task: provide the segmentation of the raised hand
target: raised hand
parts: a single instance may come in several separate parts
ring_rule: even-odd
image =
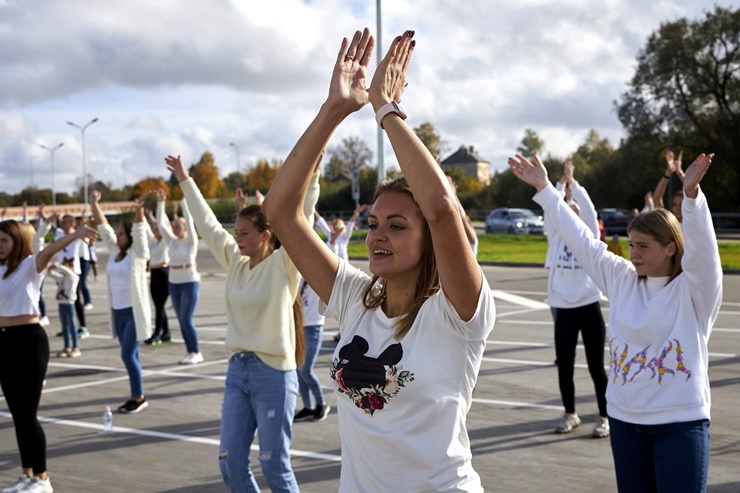
[[[99,202],[101,197],[101,193],[99,190],[93,189],[89,191],[89,196],[88,198],[90,203],[95,203]]]
[[[508,163],[515,176],[524,182],[533,186],[539,193],[549,182],[547,172],[544,166],[537,155],[533,157],[534,164],[520,154],[516,154],[514,158],[509,157]]]
[[[239,211],[241,211],[245,206],[247,202],[248,197],[244,193],[242,189],[238,187],[235,191],[235,200]]]
[[[403,92],[407,84],[406,73],[415,44],[413,38],[415,31],[407,30],[401,36],[397,36],[392,42],[386,55],[378,66],[373,77],[369,91],[370,99],[376,112],[382,106],[390,101],[401,102]]]
[[[190,177],[187,170],[181,161],[180,156],[175,157],[168,155],[165,159],[167,166],[168,170],[174,174],[179,183]]]
[[[697,197],[700,183],[710,166],[714,155],[713,153],[706,154],[702,153],[695,160],[686,170],[684,176],[684,195],[692,199]]]
[[[565,159],[564,166],[564,172],[563,174],[567,183],[572,183],[575,181],[574,176],[574,166],[573,161],[571,156],[569,156]]]
[[[79,225],[75,230],[73,234],[76,238],[84,240],[97,239],[97,231],[90,226],[90,220],[87,220]]]
[[[362,32],[356,31],[351,41],[343,38],[332,75],[327,103],[332,106],[339,108],[347,115],[360,109],[369,101],[366,84],[367,69],[375,46],[375,42],[367,27]]]
[[[255,196],[256,202],[259,206],[260,205],[263,203],[265,196],[258,190],[255,191]]]
[[[162,202],[166,200],[166,193],[164,189],[163,188],[159,188],[156,193],[157,199],[160,202]]]

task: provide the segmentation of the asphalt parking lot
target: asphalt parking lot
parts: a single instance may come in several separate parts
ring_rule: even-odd
[[[175,343],[141,348],[146,394],[151,406],[138,415],[114,415],[114,434],[104,434],[102,417],[105,406],[117,407],[129,397],[128,379],[120,359],[118,343],[110,338],[107,322],[104,267],[97,283],[89,276],[95,308],[87,314],[91,338],[81,341],[82,357],[72,360],[52,357],[40,410],[47,436],[49,473],[56,492],[225,492],[217,464],[220,408],[225,371],[230,352],[223,347],[226,321],[223,297],[223,274],[206,249],[201,249],[197,263],[203,276],[196,320],[205,362],[194,367],[176,364],[185,352],[172,308],[168,310]],[[553,429],[562,412],[557,384],[550,312],[545,302],[545,270],[537,267],[484,266],[484,272],[495,293],[498,314],[495,328],[490,337],[467,421],[476,467],[488,492],[616,492],[609,441],[590,438],[597,407],[581,348],[576,371],[577,405],[585,424],[568,435],[554,435]],[[740,492],[740,416],[737,405],[740,385],[740,275],[726,275],[722,309],[710,342],[710,375],[713,401],[709,492]],[[291,458],[302,492],[329,492],[337,490],[341,459],[336,418],[334,409],[325,422],[295,424]],[[21,470],[13,425],[4,402],[0,402],[0,485],[12,484]],[[317,371],[327,392],[328,403],[334,408],[335,398],[330,389],[328,368],[337,322],[328,319]],[[52,323],[48,328],[53,355],[62,347],[58,322],[50,281],[44,290]],[[252,462],[259,482],[267,492],[255,455]],[[106,263],[105,252],[101,252],[101,267]]]

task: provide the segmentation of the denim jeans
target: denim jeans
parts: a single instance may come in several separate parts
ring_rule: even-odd
[[[705,493],[710,457],[709,434],[709,421],[705,419],[687,422],[679,422],[655,425],[640,425],[624,422],[610,417],[610,435],[612,452],[615,464],[618,491],[622,493],[653,493],[658,492],[685,493]]]
[[[83,298],[84,304],[88,304],[91,303],[91,297],[89,289],[87,285],[87,278],[90,266],[90,261],[80,258],[80,266],[81,272],[79,281],[79,285]]]
[[[62,303],[58,303],[60,320],[64,342],[64,348],[78,348],[78,334],[75,322],[75,315],[74,304]]]
[[[313,409],[311,397],[313,396],[317,405],[324,405],[325,401],[319,380],[314,371],[314,366],[320,351],[323,335],[323,325],[313,325],[311,326],[304,326],[305,338],[305,358],[304,363],[298,370],[298,374],[299,392],[305,408]]]
[[[279,371],[267,365],[251,352],[233,354],[229,362],[225,383],[221,422],[219,464],[224,482],[232,492],[260,492],[251,470],[249,455],[255,432],[258,432],[259,450],[258,456],[265,479],[272,492],[299,492],[290,461],[289,449],[292,438],[292,424],[297,394],[297,379],[295,371]]]
[[[188,353],[199,353],[199,348],[197,331],[193,321],[194,312],[199,298],[199,282],[190,282],[188,283],[169,283],[169,292],[172,300],[173,306],[179,322],[180,328]]]
[[[113,315],[115,331],[121,347],[121,357],[127,370],[129,377],[132,397],[136,397],[144,395],[142,370],[139,358],[139,344],[136,334],[136,329],[133,312],[133,309],[131,307],[115,310],[113,310]]]

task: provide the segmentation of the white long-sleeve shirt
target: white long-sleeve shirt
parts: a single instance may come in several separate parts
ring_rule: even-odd
[[[544,225],[548,240],[548,248],[545,267],[548,271],[548,304],[555,308],[575,308],[585,306],[599,301],[602,295],[598,287],[585,271],[574,254],[568,247],[558,233],[547,213],[544,218]],[[587,226],[593,235],[598,238],[599,234],[596,210],[586,190],[574,181],[570,186],[573,198],[580,208],[580,218]]]
[[[200,281],[200,276],[197,270],[196,260],[198,249],[198,238],[193,220],[188,208],[187,201],[182,200],[180,206],[187,233],[185,237],[181,239],[173,234],[170,222],[164,211],[164,202],[158,202],[157,211],[157,221],[160,232],[168,248],[170,260],[169,283],[180,284]]]
[[[708,373],[708,340],[720,307],[722,295],[722,271],[716,238],[706,198],[700,190],[696,199],[685,197],[682,206],[685,244],[682,265],[683,272],[666,285],[667,277],[640,278],[631,262],[607,251],[607,245],[591,234],[587,227],[565,203],[551,184],[535,195],[534,200],[539,203],[553,222],[557,231],[582,265],[584,269],[610,300],[609,325],[610,370],[607,397],[609,415],[627,422],[639,424],[659,424],[709,419],[711,403]]]

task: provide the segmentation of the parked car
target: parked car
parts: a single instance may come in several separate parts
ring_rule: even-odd
[[[605,228],[606,235],[609,236],[616,234],[623,236],[627,234],[627,228],[632,219],[632,216],[629,210],[616,208],[603,208],[601,209],[597,209],[597,214],[601,215]]]
[[[485,223],[485,233],[531,234],[544,234],[544,224],[542,216],[539,216],[529,209],[511,208],[498,208],[491,211],[486,218]]]

